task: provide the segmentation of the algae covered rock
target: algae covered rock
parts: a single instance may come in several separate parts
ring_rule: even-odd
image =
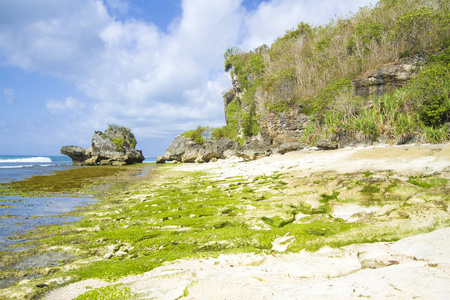
[[[124,165],[137,163],[141,163],[145,159],[141,150],[136,150],[135,147],[137,142],[130,130],[124,127],[116,125],[109,125],[108,129],[104,132],[99,131],[95,131],[92,140],[91,148],[83,148],[71,145],[69,146],[63,146],[60,151],[61,153],[70,157],[74,165]]]

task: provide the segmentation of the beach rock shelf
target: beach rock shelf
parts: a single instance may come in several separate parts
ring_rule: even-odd
[[[128,128],[116,125],[110,125],[108,129],[104,132],[99,131],[95,131],[92,140],[92,145],[87,148],[82,148],[78,146],[71,145],[62,147],[60,151],[63,154],[69,156],[72,160],[73,165],[125,165],[143,162],[145,158],[143,155],[141,150],[136,150],[135,147],[137,143],[135,137]]]
[[[297,151],[304,149],[305,145],[301,143],[285,143],[276,147],[271,147],[264,145],[259,139],[249,139],[242,145],[230,139],[224,137],[216,141],[212,139],[207,139],[201,144],[196,143],[191,139],[181,136],[177,136],[171,143],[164,155],[158,157],[157,163],[163,163],[166,161],[170,161],[186,163],[194,163],[213,162],[219,159],[227,159],[233,157],[237,157],[241,158],[245,161],[250,161],[269,156],[272,154],[284,154],[288,152]]]

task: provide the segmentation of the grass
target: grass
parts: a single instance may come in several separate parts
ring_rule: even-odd
[[[394,240],[421,231],[426,231],[450,223],[446,211],[450,200],[446,179],[437,175],[421,179],[415,178],[403,181],[379,174],[356,173],[341,175],[328,173],[305,177],[294,173],[278,173],[274,175],[242,178],[217,179],[204,172],[178,172],[176,166],[166,165],[149,172],[142,180],[130,182],[130,175],[139,173],[140,168],[119,167],[110,178],[85,176],[86,185],[83,191],[92,193],[101,200],[76,214],[85,218],[74,224],[45,226],[16,237],[31,241],[13,246],[18,248],[33,245],[31,249],[16,252],[4,251],[0,253],[0,262],[5,266],[0,273],[1,278],[17,277],[23,274],[40,274],[42,278],[32,280],[30,285],[17,285],[3,291],[21,291],[31,297],[59,285],[47,283],[53,278],[71,278],[70,282],[93,278],[112,280],[129,275],[147,272],[167,262],[184,259],[216,256],[225,253],[272,253],[272,242],[280,236],[294,235],[295,239],[287,250],[295,253],[303,249],[314,251],[326,245],[335,247],[356,243]],[[331,215],[336,204],[354,203],[362,206],[376,204],[380,205],[395,204],[397,208],[394,213],[378,218],[369,216],[361,222],[350,223]],[[27,257],[51,251],[75,254],[75,260],[60,266],[22,271],[6,268]],[[118,286],[88,291],[81,299],[85,299],[103,294],[112,299],[130,291]],[[418,192],[425,203],[401,205]],[[411,180],[424,180],[428,185],[412,184]],[[421,220],[426,212],[427,216],[424,222],[411,224],[412,220]],[[58,176],[72,176],[72,172],[61,172]],[[45,288],[36,288],[36,284],[47,284]],[[98,189],[99,185],[107,185],[109,189]],[[300,219],[296,218],[300,213],[307,215]],[[70,184],[63,191],[71,190]]]

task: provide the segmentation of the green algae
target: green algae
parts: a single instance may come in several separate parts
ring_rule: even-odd
[[[127,299],[129,300],[134,299],[138,299],[137,295],[131,292],[130,288],[119,285],[112,285],[105,287],[101,288],[93,289],[75,298],[75,300],[87,300],[91,299],[104,300],[118,300]]]
[[[25,234],[20,238],[33,239],[34,249],[20,253],[21,257],[47,251],[63,251],[76,254],[77,260],[64,267],[55,268],[52,275],[46,275],[45,270],[33,270],[45,278],[68,277],[75,281],[91,278],[112,280],[132,274],[141,274],[173,260],[215,256],[225,253],[272,253],[272,242],[280,236],[294,235],[295,239],[287,250],[295,253],[303,249],[313,251],[325,246],[338,247],[354,243],[391,241],[422,231],[427,231],[449,224],[448,210],[447,181],[436,175],[426,179],[436,184],[432,187],[421,187],[378,172],[369,174],[359,173],[342,175],[319,174],[315,176],[301,177],[293,173],[278,173],[273,176],[259,176],[251,178],[241,178],[217,179],[204,172],[178,172],[175,166],[167,165],[154,170],[139,181],[120,180],[114,176],[91,181],[90,189],[96,190],[96,184],[108,185],[108,190],[104,190],[100,201],[79,212],[85,218],[75,224],[47,226]],[[375,203],[379,205],[394,204],[399,205],[394,212],[378,217],[370,215],[358,222],[347,222],[339,218],[332,217],[333,205],[355,203],[363,206]],[[418,192],[423,200],[420,204],[405,202]],[[427,217],[425,222],[411,225],[413,221],[421,218],[425,214],[436,214],[436,219]],[[11,254],[3,263],[7,266],[21,259]],[[4,277],[19,276],[17,272],[11,270],[0,274]],[[299,213],[307,216],[297,220]]]
[[[79,193],[83,190],[97,183],[101,178],[113,176],[125,171],[130,170],[131,167],[94,166],[96,167],[88,167],[76,168],[63,171],[57,171],[49,175],[43,175],[35,176],[18,181],[14,181],[0,184],[0,195],[35,196],[53,194],[70,194]]]

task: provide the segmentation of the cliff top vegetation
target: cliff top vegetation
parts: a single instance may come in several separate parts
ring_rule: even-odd
[[[364,7],[348,18],[339,17],[324,26],[314,26],[302,22],[279,38],[270,46],[263,45],[251,51],[245,52],[236,47],[228,49],[224,54],[225,70],[230,72],[234,85],[224,96],[227,126],[210,129],[214,138],[227,137],[237,140],[258,134],[261,117],[270,113],[281,114],[300,108],[303,113],[311,117],[311,121],[304,133],[303,142],[313,144],[316,139],[329,137],[342,128],[352,131],[360,131],[374,138],[380,135],[395,136],[414,131],[424,135],[426,140],[433,142],[448,140],[448,134],[445,123],[450,120],[450,75],[449,71],[450,55],[450,2],[440,0],[420,1],[404,0],[380,0],[374,8]],[[406,57],[422,57],[424,62],[418,65],[417,76],[405,87],[381,98],[364,99],[353,94],[351,80],[384,64]],[[361,110],[370,99],[375,104],[367,109]]]

